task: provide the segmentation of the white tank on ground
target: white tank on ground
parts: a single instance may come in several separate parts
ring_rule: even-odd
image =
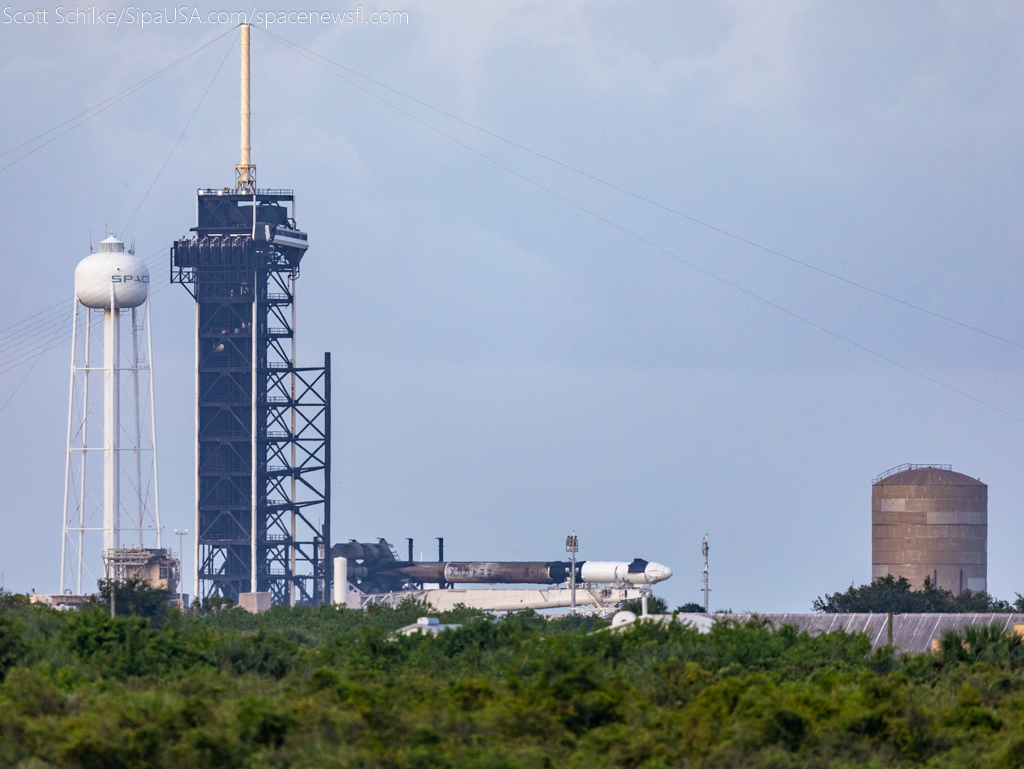
[[[75,289],[78,300],[87,307],[97,309],[110,309],[112,292],[118,309],[134,308],[143,304],[148,297],[149,272],[144,262],[133,254],[125,251],[123,242],[112,236],[101,242],[99,252],[91,254],[79,263],[75,271]]]

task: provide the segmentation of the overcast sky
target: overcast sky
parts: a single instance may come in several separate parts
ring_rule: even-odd
[[[574,528],[583,559],[658,560],[676,572],[658,591],[672,606],[699,598],[702,535],[710,536],[712,609],[806,612],[816,596],[870,580],[870,495],[873,476],[899,463],[946,463],[989,484],[989,587],[1000,598],[1024,590],[1020,575],[1024,349],[917,311],[700,225],[694,219],[888,295],[1024,345],[1021,296],[1024,7],[1017,3],[442,3],[414,1],[362,9],[407,12],[403,24],[274,24],[270,32],[401,92],[397,94],[335,67],[365,92],[259,31],[252,31],[252,146],[260,186],[295,188],[299,224],[311,237],[299,284],[299,356],[313,366],[328,349],[334,358],[334,539],[412,538],[429,559],[443,534],[449,559],[559,559]],[[0,307],[2,328],[71,298],[74,267],[108,226],[149,257],[194,226],[196,187],[230,185],[238,158],[238,32],[226,24],[68,24],[46,3],[8,11],[48,9],[47,24],[0,23],[0,153],[28,141],[223,35],[189,60],[0,173],[1,261],[8,299]],[[46,335],[21,366],[0,366],[0,493],[0,567],[7,589],[57,591],[70,342]],[[152,295],[163,515],[167,530],[193,526],[193,303],[184,288],[173,285]],[[496,139],[425,104],[685,215],[676,215]],[[202,17],[231,6],[197,6]]]

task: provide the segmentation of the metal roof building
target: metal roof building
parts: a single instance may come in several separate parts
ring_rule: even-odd
[[[690,625],[702,633],[710,632],[715,623],[733,621],[743,624],[751,620],[766,622],[770,628],[777,630],[785,626],[792,626],[813,636],[831,632],[864,633],[874,650],[885,646],[891,642],[899,654],[928,652],[934,650],[933,642],[939,640],[946,631],[962,632],[966,627],[994,625],[1004,632],[1019,632],[1024,629],[1024,614],[948,613],[921,613],[893,614],[890,627],[888,613],[865,613],[755,614],[692,614],[678,613],[675,621]],[[658,622],[671,622],[673,615],[650,615]]]

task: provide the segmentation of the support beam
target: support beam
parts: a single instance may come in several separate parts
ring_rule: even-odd
[[[120,478],[119,465],[120,419],[119,409],[120,403],[119,370],[120,322],[113,282],[112,282],[110,307],[104,310],[104,492],[103,501],[104,551],[120,548]]]

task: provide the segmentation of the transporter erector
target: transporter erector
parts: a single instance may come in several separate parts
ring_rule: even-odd
[[[375,603],[396,605],[409,596],[427,602],[440,612],[458,605],[496,611],[577,607],[588,613],[608,613],[624,601],[642,599],[650,595],[652,586],[671,577],[672,568],[636,557],[633,561],[576,561],[574,576],[572,561],[523,562],[459,561],[413,562],[411,548],[408,560],[399,560],[392,546],[383,538],[376,543],[347,542],[334,545],[334,602],[356,608]],[[499,587],[467,589],[453,588],[462,585],[534,585],[543,587],[517,588]]]

